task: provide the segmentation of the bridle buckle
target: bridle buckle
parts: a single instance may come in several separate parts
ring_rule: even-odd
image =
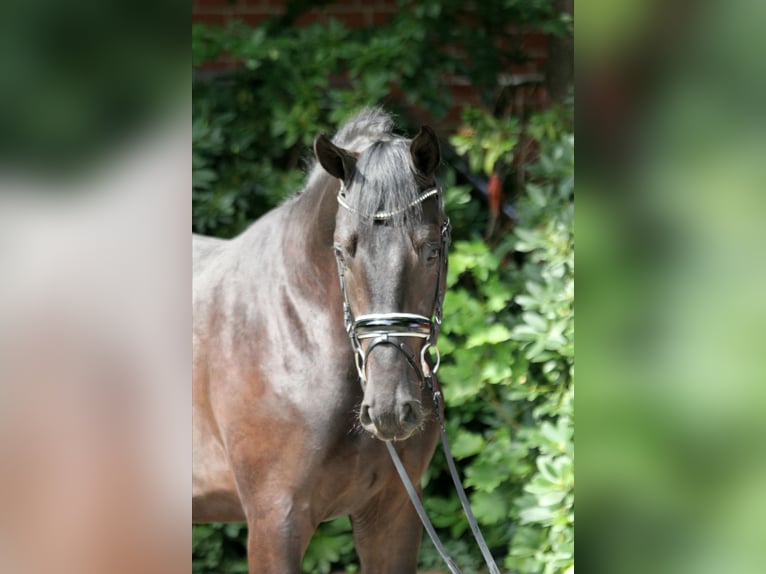
[[[421,348],[421,366],[424,377],[428,378],[436,374],[440,366],[441,357],[437,346],[433,345],[433,347],[429,341]],[[427,360],[427,354],[429,349],[433,349],[436,356],[436,361],[433,367],[430,367]]]

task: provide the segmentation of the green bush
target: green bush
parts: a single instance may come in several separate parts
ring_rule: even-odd
[[[450,258],[449,291],[445,305],[444,350],[447,356],[442,373],[447,403],[451,406],[449,420],[457,456],[462,457],[467,486],[473,487],[472,502],[477,518],[488,527],[495,543],[511,544],[504,565],[519,572],[565,572],[573,563],[573,334],[574,327],[573,194],[573,136],[555,131],[556,139],[539,138],[540,156],[530,167],[531,180],[516,205],[518,220],[511,234],[492,248],[480,239],[456,242]]]
[[[440,373],[447,405],[447,430],[477,518],[493,552],[511,573],[564,573],[573,569],[573,165],[572,102],[523,119],[500,118],[479,109],[465,109],[462,127],[450,139],[475,173],[488,175],[497,162],[510,166],[521,139],[534,141],[535,159],[526,165],[527,180],[523,189],[514,189],[516,220],[488,240],[481,235],[488,221],[487,209],[449,165],[442,178],[453,234],[440,350],[444,359]],[[389,89],[395,82],[409,99],[438,118],[451,102],[439,82],[443,74],[459,71],[484,90],[488,102],[497,91],[497,71],[509,63],[495,47],[508,22],[520,21],[559,34],[568,21],[553,10],[553,2],[488,2],[474,8],[478,19],[492,22],[484,33],[452,26],[464,3],[428,1],[400,13],[389,26],[351,31],[336,23],[292,29],[275,20],[255,29],[239,25],[223,29],[193,26],[193,49],[195,66],[227,52],[244,63],[244,70],[217,81],[195,80],[193,130],[193,230],[227,238],[241,231],[255,218],[301,187],[312,138],[319,131],[331,132],[360,106],[380,104],[397,111]],[[441,454],[438,450],[424,479],[426,507],[450,552],[466,573],[483,570],[481,556],[472,543]],[[241,525],[202,525],[193,527],[193,572],[245,572],[246,529]],[[303,565],[304,572],[357,571],[348,519],[323,524],[310,544]],[[424,538],[420,567],[440,567],[440,558],[430,543]],[[452,57],[434,48],[448,37],[455,43]]]

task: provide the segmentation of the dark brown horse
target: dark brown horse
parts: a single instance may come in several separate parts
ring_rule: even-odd
[[[250,573],[299,573],[302,556],[319,522],[349,514],[356,546],[364,573],[415,573],[422,526],[386,452],[384,441],[392,440],[413,482],[417,485],[435,449],[437,429],[430,391],[422,386],[421,362],[423,317],[431,318],[444,281],[441,232],[445,219],[442,200],[433,178],[441,157],[434,132],[425,126],[412,141],[393,134],[392,118],[378,110],[364,110],[342,128],[332,142],[321,134],[315,141],[316,163],[302,192],[258,220],[241,235],[229,241],[194,237],[193,423],[194,433],[193,518],[195,522],[247,521]],[[344,276],[347,303],[354,317],[414,317],[415,331],[391,341],[385,332],[380,341],[359,337],[359,358],[354,354],[344,322],[344,297],[339,284],[339,272]],[[365,381],[364,393],[359,383],[360,373]]]

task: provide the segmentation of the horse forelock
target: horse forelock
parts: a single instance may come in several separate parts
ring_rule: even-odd
[[[422,220],[422,208],[419,203],[404,211],[400,210],[416,199],[422,191],[415,177],[410,150],[410,140],[394,133],[395,123],[391,115],[379,108],[364,108],[343,125],[332,139],[333,143],[351,152],[358,157],[355,173],[348,185],[346,201],[357,214],[361,214],[360,221],[372,224],[371,215],[380,212],[398,212],[385,222],[390,225],[410,227]],[[330,177],[315,160],[306,189],[326,185],[323,180]]]
[[[395,125],[392,116],[379,108],[365,108],[356,114],[341,127],[333,139],[335,144],[355,153],[361,153],[375,142],[388,140],[394,137],[393,132]]]
[[[415,178],[410,150],[410,140],[393,133],[395,126],[392,116],[378,108],[368,108],[361,111],[341,127],[333,140],[335,144],[352,152],[358,156],[355,173],[350,181],[346,201],[359,214],[370,215],[380,212],[398,212],[417,198],[421,190]],[[422,218],[422,207],[418,204],[385,220],[393,226],[410,226]],[[361,217],[363,221],[371,222],[373,219]]]
[[[409,140],[402,138],[396,138],[388,141],[377,141],[365,150],[360,156],[346,194],[346,201],[354,212],[360,215],[363,222],[371,223],[373,214],[381,212],[394,213],[386,221],[389,225],[409,227],[421,220],[422,208],[419,203],[406,210],[401,210],[418,198],[420,191],[412,167]]]

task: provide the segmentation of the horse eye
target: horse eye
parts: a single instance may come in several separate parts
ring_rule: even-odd
[[[344,256],[343,251],[341,247],[337,245],[334,245],[333,248],[335,256],[335,257],[341,261],[344,261]]]
[[[343,241],[340,243],[336,243],[333,247],[336,257],[342,261],[344,261],[348,258],[353,258],[355,254],[357,242],[356,236],[351,236],[347,241]]]
[[[424,250],[425,258],[427,263],[430,264],[434,263],[438,258],[440,254],[440,247],[437,245],[425,245]]]

